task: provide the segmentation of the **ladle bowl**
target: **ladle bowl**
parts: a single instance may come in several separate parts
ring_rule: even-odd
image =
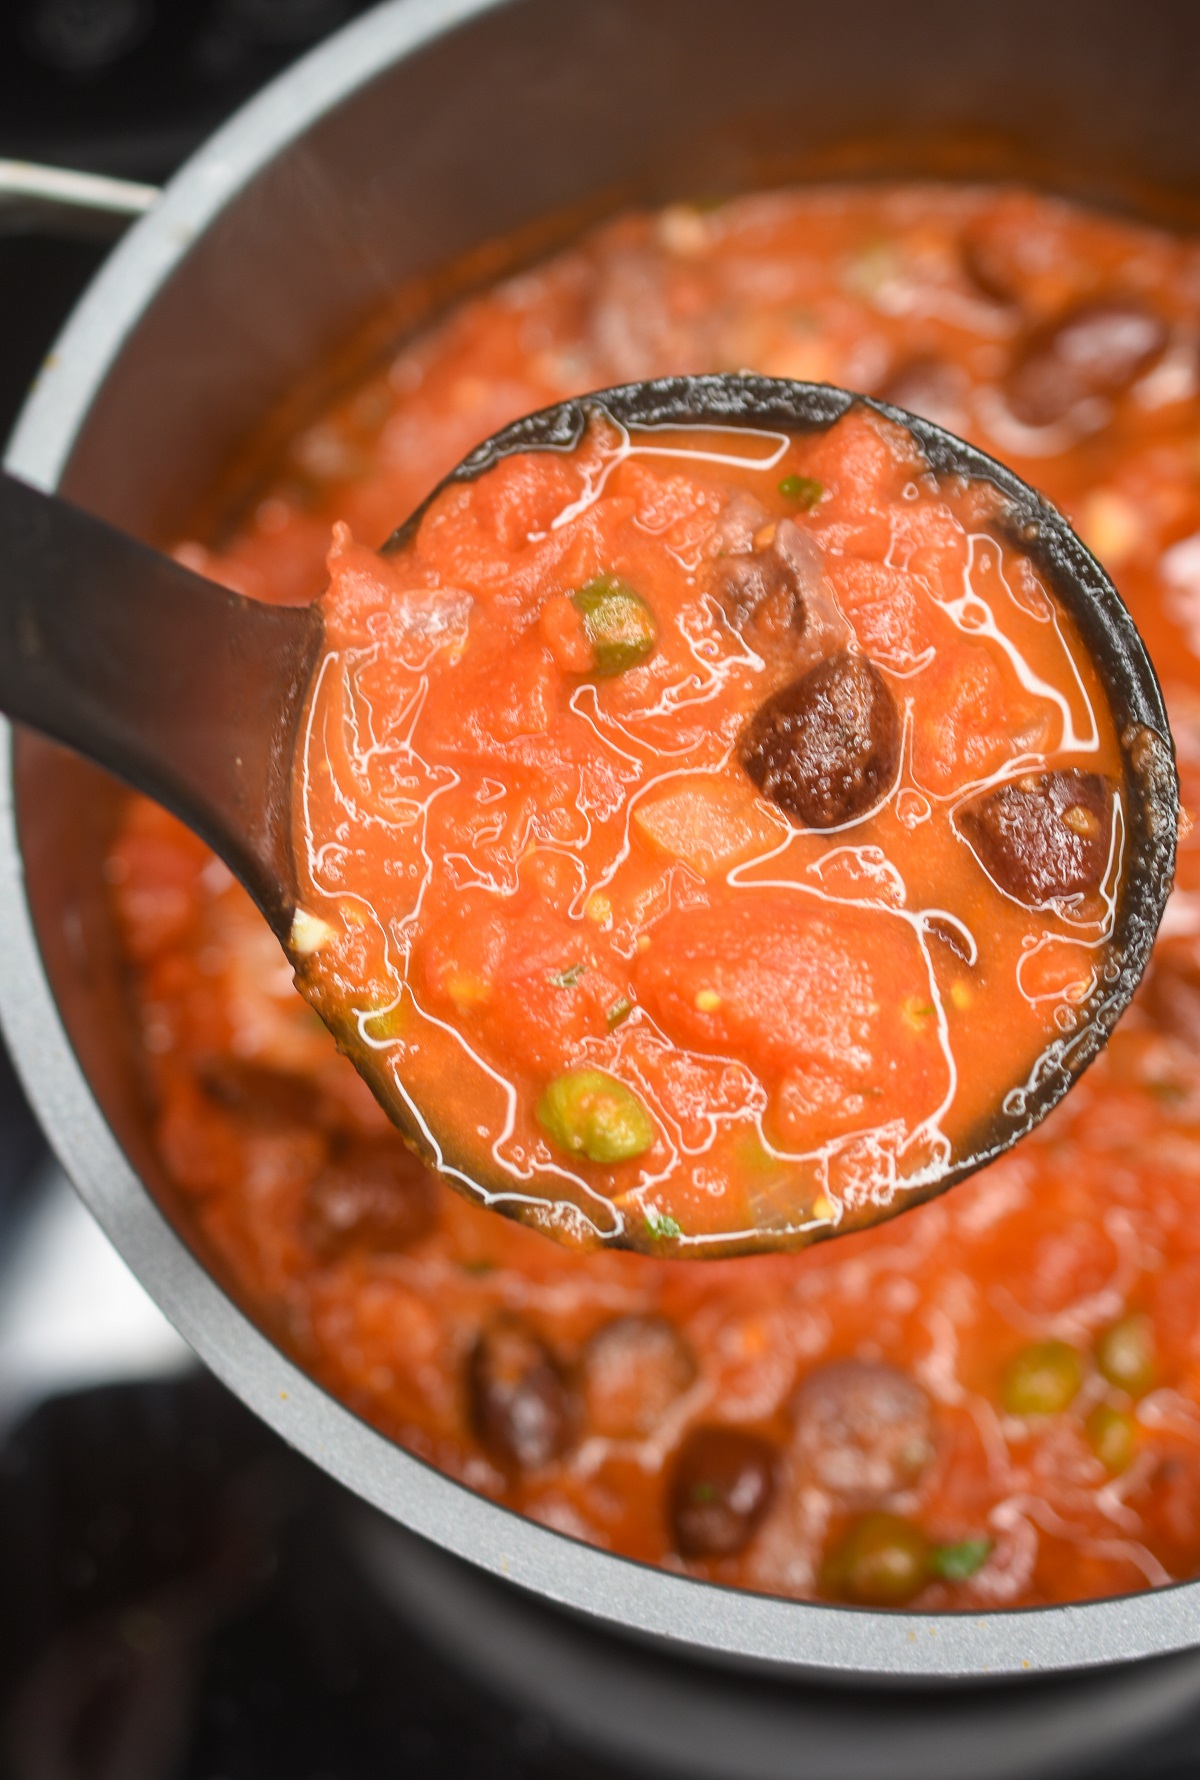
[[[319,607],[271,608],[224,589],[52,497],[29,490],[6,475],[0,483],[0,708],[70,746],[164,804],[205,839],[239,877],[270,922],[302,980],[309,963],[298,896],[292,817],[292,772],[301,722],[323,649]],[[1000,528],[1034,563],[1076,626],[1098,672],[1119,740],[1129,832],[1106,968],[1076,1012],[1076,1026],[1047,1048],[1025,1084],[1009,1084],[993,1114],[943,1168],[879,1208],[879,1220],[942,1192],[997,1158],[1042,1121],[1102,1048],[1142,977],[1172,884],[1179,796],[1169,728],[1157,678],[1136,627],[1109,578],[1054,508],[1004,466],[928,420],[838,388],[738,373],[653,380],[610,388],[527,415],[481,443],[452,471],[383,546],[396,552],[413,538],[430,503],[450,484],[472,482],[514,453],[573,450],[593,417],[633,430],[703,424],[809,433],[829,428],[858,402],[915,436],[934,474],[990,483],[1002,497]],[[512,1215],[527,1215],[528,1199],[513,1199],[458,1152],[453,1131],[430,1132],[353,1020],[334,1027],[339,1043],[405,1137],[434,1167]],[[764,1228],[718,1248],[724,1254],[797,1246],[798,1237]],[[615,1247],[631,1242],[623,1224],[610,1240]]]
[[[480,444],[451,472],[388,541],[384,551],[399,550],[413,538],[428,507],[448,485],[476,480],[508,455],[535,450],[569,450],[578,445],[591,418],[604,416],[624,428],[670,427],[708,421],[722,425],[773,428],[799,435],[828,429],[857,404],[904,428],[917,440],[933,473],[991,483],[1003,498],[1002,528],[1014,547],[1030,558],[1076,626],[1096,668],[1112,713],[1120,747],[1130,829],[1106,976],[1079,1009],[1079,1023],[1070,1036],[1050,1047],[1028,1084],[1008,1095],[971,1144],[932,1185],[903,1194],[887,1216],[933,1197],[995,1160],[1041,1122],[1100,1052],[1142,978],[1173,881],[1178,817],[1178,783],[1167,715],[1159,682],[1139,633],[1112,581],[1060,512],[1005,465],[933,422],[892,405],[833,386],[740,373],[663,378],[618,386],[568,400],[520,419]],[[770,1240],[746,1244],[755,1250],[771,1246]],[[402,1110],[384,1102],[398,1119]]]

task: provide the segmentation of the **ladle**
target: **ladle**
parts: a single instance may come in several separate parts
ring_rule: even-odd
[[[4,475],[0,479],[0,709],[82,754],[165,806],[205,840],[243,883],[292,957],[297,885],[291,845],[291,777],[297,734],[324,644],[320,607],[272,607],[232,593],[72,506]],[[1171,888],[1179,793],[1163,697],[1142,640],[1110,580],[1055,509],[1002,465],[929,421],[835,388],[738,374],[656,380],[578,397],[520,420],[481,444],[441,483],[473,480],[510,453],[573,447],[597,410],[628,427],[714,422],[806,432],[830,427],[857,400],[912,432],[934,472],[988,480],[1005,498],[1013,541],[1029,555],[1076,624],[1110,702],[1121,747],[1130,834],[1111,951],[1120,969],[1088,1008],[1089,1017],[1061,1058],[930,1190],[940,1191],[992,1160],[1038,1124],[1102,1047],[1140,980]],[[398,1111],[375,1052],[355,1047],[352,1059],[394,1118]],[[419,523],[428,501],[394,534],[385,549],[401,547]]]

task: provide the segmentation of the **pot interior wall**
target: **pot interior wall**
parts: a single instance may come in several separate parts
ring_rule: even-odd
[[[544,218],[604,207],[626,198],[713,194],[812,171],[1027,171],[1097,196],[1200,215],[1200,134],[1193,128],[1200,72],[1200,13],[1184,4],[1147,6],[1134,33],[1114,0],[1069,0],[1049,9],[1030,0],[968,10],[947,0],[898,9],[870,0],[840,10],[787,0],[658,0],[652,9],[624,0],[563,7],[554,0],[509,0],[394,66],[318,123],[245,186],[154,299],[95,402],[64,475],[64,489],[114,521],[146,535],[172,536],[251,433],[399,289],[489,242],[502,241]]]
[[[171,537],[197,511],[231,459],[401,289],[481,245],[515,235],[547,217],[600,211],[623,200],[718,193],[810,172],[1016,172],[1124,204],[1147,205],[1184,220],[1200,209],[1200,8],[1162,3],[1143,6],[1133,27],[1115,0],[1012,1],[1001,9],[934,0],[906,9],[864,0],[837,9],[789,0],[657,0],[652,8],[633,0],[512,0],[437,38],[333,111],[249,181],[151,299],[93,403],[62,478],[66,493],[126,528],[152,538]],[[71,1040],[118,1140],[155,1192],[165,1188],[152,1155],[100,866],[115,800],[107,780],[46,744],[24,735],[17,749],[16,798],[28,893],[46,969]]]

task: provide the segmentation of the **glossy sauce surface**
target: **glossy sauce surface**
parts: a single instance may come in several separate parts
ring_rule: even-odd
[[[812,437],[720,427],[623,429],[601,411],[575,450],[519,454],[439,494],[404,547],[383,558],[337,530],[322,607],[326,640],[296,778],[295,830],[302,838],[299,982],[396,1111],[465,1189],[577,1246],[604,1241],[687,1257],[802,1242],[876,1222],[933,1191],[960,1158],[993,1139],[1030,1082],[1080,1029],[1114,967],[1108,952],[1125,842],[1120,759],[1110,714],[1080,639],[1004,526],[1004,504],[993,484],[933,476],[913,435],[863,406]]]
[[[300,995],[266,926],[205,850],[149,805],[130,802],[108,869],[130,963],[159,1144],[182,1208],[238,1297],[333,1392],[430,1462],[551,1526],[633,1556],[758,1590],[982,1611],[1157,1586],[1200,1569],[1200,879],[1195,838],[1182,840],[1176,889],[1146,985],[1102,1057],[1041,1130],[987,1173],[888,1225],[799,1255],[687,1264],[627,1253],[574,1254],[464,1201],[414,1164]],[[459,308],[295,440],[273,486],[221,547],[186,544],[185,559],[259,596],[293,601],[319,595],[334,522],[377,545],[472,445],[523,411],[631,377],[748,367],[883,393],[971,436],[1062,505],[1113,575],[1160,667],[1189,806],[1200,798],[1200,251],[1189,242],[1027,193],[913,188],[818,189],[621,219],[554,260]]]

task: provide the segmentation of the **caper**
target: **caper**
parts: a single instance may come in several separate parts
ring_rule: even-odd
[[[1125,1469],[1132,1459],[1136,1440],[1136,1426],[1133,1416],[1128,1412],[1102,1403],[1095,1406],[1088,1416],[1085,1424],[1088,1440],[1095,1454],[1110,1472],[1116,1473]]]
[[[602,575],[592,579],[571,595],[572,602],[582,619],[585,633],[592,648],[595,665],[593,671],[597,677],[610,677],[625,671],[645,658],[654,649],[657,635],[653,614],[641,596],[625,581],[615,575]]]
[[[1019,1351],[1007,1369],[1002,1384],[1001,1397],[1004,1408],[1015,1415],[1052,1414],[1065,1410],[1077,1394],[1082,1378],[1081,1358],[1074,1348],[1061,1341],[1048,1341],[1031,1344]]]
[[[778,484],[778,491],[787,499],[806,509],[812,508],[824,492],[822,483],[816,479],[796,474],[791,474],[784,477]]]
[[[573,1155],[581,1155],[596,1163],[613,1163],[637,1157],[650,1147],[654,1140],[654,1126],[647,1111],[636,1095],[615,1077],[598,1070],[585,1069],[566,1072],[549,1083],[535,1108],[538,1121],[558,1147]]]
[[[923,1589],[930,1576],[930,1545],[921,1530],[909,1521],[892,1513],[876,1512],[865,1515],[852,1524],[826,1558],[820,1577],[824,1591],[864,1605],[893,1606],[909,1601]]]
[[[1123,1318],[1103,1332],[1098,1338],[1095,1351],[1098,1368],[1108,1381],[1136,1398],[1152,1388],[1156,1377],[1156,1361],[1153,1328],[1148,1317],[1143,1314],[1133,1313]]]

